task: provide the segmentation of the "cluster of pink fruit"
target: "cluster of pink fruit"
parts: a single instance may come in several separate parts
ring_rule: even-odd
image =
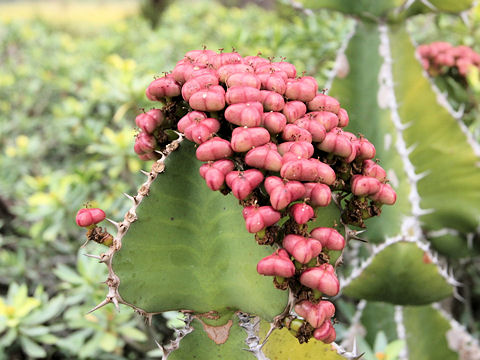
[[[257,56],[241,57],[237,52],[219,53],[208,50],[189,51],[177,64],[172,72],[154,80],[147,88],[146,95],[151,101],[161,101],[166,106],[138,115],[136,125],[143,131],[136,137],[135,150],[141,159],[156,159],[167,129],[177,128],[188,139],[198,144],[196,158],[204,163],[199,170],[209,189],[233,194],[244,207],[243,214],[248,232],[255,233],[259,244],[278,245],[279,249],[258,263],[257,270],[260,274],[274,276],[276,287],[290,288],[298,299],[305,299],[294,308],[311,326],[303,326],[303,332],[327,343],[336,339],[331,319],[335,311],[333,304],[322,299],[322,295],[335,296],[339,291],[339,283],[333,266],[329,264],[329,251],[341,251],[345,246],[345,238],[334,228],[317,227],[309,232],[307,223],[315,218],[315,208],[329,206],[333,190],[355,199],[352,204],[364,204],[359,220],[378,214],[382,204],[394,204],[397,195],[387,182],[385,171],[374,160],[375,148],[367,139],[343,130],[349,121],[348,115],[336,99],[319,92],[316,80],[309,76],[297,77],[296,67],[285,61],[276,62]],[[178,116],[183,109],[186,114]]]
[[[465,77],[472,66],[476,67],[480,67],[480,54],[476,53],[473,49],[467,46],[459,46],[455,47],[446,42],[434,42],[430,44],[420,45],[417,50],[421,58],[423,67],[433,76],[446,73],[451,68],[456,67],[461,76]]]

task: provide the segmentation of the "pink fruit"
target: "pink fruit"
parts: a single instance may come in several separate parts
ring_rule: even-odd
[[[352,142],[348,137],[341,133],[335,130],[326,133],[325,139],[321,143],[317,145],[317,148],[323,151],[345,158],[351,158],[352,154],[356,154],[355,148]]]
[[[386,175],[387,177],[385,170],[379,165],[375,162],[371,160],[364,160],[363,164],[362,173],[363,175],[376,178],[377,179],[381,182],[385,182],[386,180]]]
[[[199,169],[200,174],[206,181],[208,187],[214,191],[219,190],[223,185],[225,181],[225,177],[227,173],[231,172],[234,168],[234,163],[230,160],[225,159],[223,160],[219,160],[212,163],[210,162],[202,165]]]
[[[320,142],[323,141],[326,135],[326,130],[324,126],[315,120],[304,117],[295,121],[294,124],[309,131],[311,133],[312,137],[312,141],[316,142]]]
[[[217,111],[222,110],[225,106],[225,92],[222,86],[215,85],[206,89],[198,91],[191,95],[189,99],[189,104],[194,110],[205,111]]]
[[[267,144],[252,149],[247,153],[245,157],[245,161],[249,166],[261,169],[278,172],[282,165],[282,157],[277,150],[277,146],[273,143],[267,143]]]
[[[295,267],[288,254],[285,250],[281,249],[274,253],[262,259],[257,265],[257,272],[262,275],[273,276],[278,276],[287,278],[292,277],[295,273]]]
[[[337,115],[340,109],[340,105],[338,101],[334,98],[324,94],[317,94],[314,99],[307,103],[307,106],[310,111],[329,111]]]
[[[268,90],[276,92],[281,95],[283,95],[284,94],[286,89],[286,85],[284,77],[280,76],[279,74],[265,73],[259,73],[261,74],[256,73],[257,77],[260,79],[261,83],[261,89],[266,90]]]
[[[285,103],[285,105],[283,109],[283,113],[286,117],[288,123],[293,123],[298,119],[302,117],[306,114],[306,106],[303,102],[299,101],[290,101]]]
[[[285,116],[281,113],[271,111],[273,112],[268,112],[263,114],[263,125],[270,133],[275,134],[282,132],[286,125],[286,120]]]
[[[220,128],[220,124],[218,120],[213,118],[207,118],[201,120],[197,122],[193,122],[191,125],[185,128],[184,133],[186,138],[198,144],[201,144],[206,141],[210,139]]]
[[[183,59],[178,62],[172,72],[172,76],[178,84],[182,85],[186,82],[185,75],[186,72],[191,72],[194,67],[199,68],[198,66],[196,67],[194,63],[190,60],[186,59]],[[202,68],[204,68],[203,64]]]
[[[178,130],[183,133],[185,133],[186,128],[187,128],[193,124],[196,123],[200,122],[202,120],[207,118],[207,116],[205,113],[197,111],[191,111],[184,116],[180,119],[177,125]]]
[[[254,88],[258,90],[261,86],[261,82],[259,78],[254,74],[250,73],[234,73],[227,78],[226,83],[228,87],[239,86],[246,86]]]
[[[252,102],[248,103],[241,103],[229,105],[226,109],[224,115],[226,120],[238,126],[255,127],[261,126],[263,123],[263,105],[259,102]]]
[[[271,63],[270,62],[270,60],[257,56],[246,56],[244,59],[244,63],[249,65],[253,67],[255,69],[263,65]]]
[[[98,223],[102,221],[106,218],[106,215],[104,211],[98,208],[83,208],[78,211],[76,217],[76,224],[81,227],[89,227]]]
[[[314,217],[315,214],[313,208],[307,204],[303,203],[296,203],[290,208],[290,212],[292,216],[297,224],[304,224]]]
[[[211,65],[214,69],[218,69],[222,66],[228,64],[233,64],[242,63],[242,57],[236,52],[231,52],[229,53],[222,53],[211,56],[209,60]]]
[[[175,80],[172,75],[167,75],[156,79],[150,83],[146,90],[146,94],[148,99],[154,101],[159,101],[163,99],[169,97],[167,98],[174,97],[180,95],[181,91],[181,86]]]
[[[331,112],[325,111],[311,111],[313,112],[309,112],[304,116],[309,118],[318,122],[324,126],[327,132],[328,132],[338,126],[339,122],[339,117],[335,114]]]
[[[163,112],[159,109],[153,109],[149,111],[141,114],[136,117],[135,121],[138,127],[147,133],[152,134],[158,127],[162,125],[164,118]]]
[[[290,78],[295,78],[297,73],[295,66],[288,62],[283,61],[279,62],[273,62],[272,65],[276,69],[280,70],[286,73],[289,79]]]
[[[285,105],[284,97],[276,92],[267,90],[261,90],[261,101],[264,107],[265,112],[266,111],[282,111]]]
[[[247,103],[252,102],[260,102],[261,98],[260,90],[252,87],[244,86],[234,86],[228,88],[225,96],[227,104]]]
[[[317,227],[311,231],[310,236],[315,239],[321,242],[322,246],[327,249],[339,251],[345,247],[345,240],[343,236],[336,230],[332,228],[326,227]]]
[[[318,90],[318,86],[314,78],[310,77],[303,77],[298,79],[287,79],[286,86],[285,97],[290,100],[296,100],[304,102],[308,102],[314,99]]]
[[[289,161],[283,165],[280,172],[281,176],[287,179],[310,182],[321,182],[328,185],[332,185],[335,181],[336,177],[334,170],[328,165],[316,159],[298,159],[300,160]]]
[[[225,83],[227,81],[228,77],[236,73],[241,73],[242,75],[248,73],[253,73],[254,69],[250,66],[246,64],[241,63],[237,63],[235,64],[230,64],[224,65],[219,68],[218,67],[217,73],[221,82]]]
[[[141,133],[137,135],[136,140],[135,138],[134,151],[139,155],[143,155],[147,153],[152,153],[155,149],[156,145],[156,141],[154,137],[152,135],[142,132]]]
[[[281,214],[273,209],[271,206],[264,206],[260,207],[254,206],[249,206],[244,209],[242,213],[244,218],[246,222],[246,226],[247,230],[251,233],[256,233],[264,229],[269,226],[273,225],[279,221],[281,217]]]
[[[223,159],[229,157],[233,154],[230,144],[227,140],[222,139],[218,137],[213,138],[203,143],[197,148],[196,152],[196,156],[198,160],[203,161],[213,161]]]
[[[282,132],[282,139],[286,141],[301,141],[312,142],[312,136],[310,132],[309,131],[294,124],[287,124]]]
[[[356,159],[363,160],[367,159],[371,159],[375,157],[376,151],[374,145],[371,143],[365,138],[361,137],[361,138],[353,142],[356,148]]]
[[[334,125],[342,128],[347,126],[349,122],[349,118],[348,114],[346,110],[342,108],[341,107],[338,113],[338,125]]]
[[[378,192],[374,194],[369,196],[371,199],[382,204],[391,205],[393,205],[396,201],[396,193],[393,189],[389,184],[380,184],[380,188]]]
[[[195,93],[201,90],[207,89],[214,85],[219,85],[218,79],[215,75],[207,74],[201,76],[192,78],[184,83],[181,89],[181,93],[184,100],[189,101],[190,97]]]
[[[279,153],[283,155],[288,152],[293,153],[301,157],[306,159],[311,157],[314,153],[314,149],[313,145],[309,142],[305,141],[293,141],[289,142],[284,142],[278,145],[278,149]]]
[[[313,334],[314,338],[327,344],[331,343],[332,342],[336,339],[336,333],[334,328],[330,320],[326,320],[320,327],[315,330]]]
[[[305,198],[309,198],[309,203],[314,207],[320,206],[325,207],[329,205],[331,201],[331,191],[328,185],[318,183],[304,183],[306,189]]]
[[[278,177],[270,176],[265,179],[265,187],[267,192],[270,196],[270,202],[273,208],[277,210],[281,210],[288,206],[291,202],[299,199],[304,196],[305,192],[305,187],[301,182],[295,181],[284,181]]]
[[[249,128],[245,127],[237,127],[232,131],[231,145],[232,149],[236,152],[245,152],[255,147],[263,145],[270,141],[270,136],[269,132],[265,128],[259,127],[253,127]]]
[[[325,321],[329,321],[334,316],[335,312],[335,307],[331,302],[322,300],[318,303],[314,304],[307,300],[304,300],[296,305],[294,309],[297,314],[302,317],[308,322],[315,328],[322,326]]]
[[[300,281],[303,285],[312,289],[315,289],[328,296],[336,296],[339,291],[339,282],[335,274],[333,266],[329,264],[325,263],[318,267],[308,268],[302,273],[300,277]]]
[[[248,197],[251,193],[263,180],[263,174],[259,171],[255,169],[250,169],[245,171],[233,171],[229,172],[226,176],[226,183],[232,190],[233,195],[240,200],[243,200]]]
[[[275,65],[275,63],[271,63],[269,64],[261,65],[255,69],[255,73],[258,74],[273,74],[277,76],[279,76],[286,82],[288,78],[288,76],[287,72],[283,71],[280,67]]]
[[[361,175],[354,175],[351,180],[351,190],[354,195],[359,196],[363,196],[372,195],[378,192],[380,189],[381,184],[379,180],[375,178]]]
[[[285,249],[299,262],[303,264],[307,263],[312,259],[316,257],[320,254],[322,250],[322,246],[319,241],[310,238],[306,238],[300,235],[288,234],[283,240],[282,244]]]
[[[206,64],[208,63],[211,56],[213,56],[217,55],[215,51],[211,50],[204,49],[200,50],[193,50],[189,51],[185,54],[185,58],[186,58],[199,63]]]

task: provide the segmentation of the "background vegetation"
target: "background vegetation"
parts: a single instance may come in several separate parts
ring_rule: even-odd
[[[351,27],[351,21],[335,13],[320,12],[311,17],[280,2],[266,2],[266,9],[254,4],[236,7],[234,1],[174,0],[156,17],[143,17],[147,4],[133,1],[101,2],[90,1],[0,2],[0,325],[0,359],[55,358],[137,359],[159,355],[152,338],[159,340],[169,334],[165,324],[171,327],[179,324],[173,313],[156,320],[154,328],[149,328],[127,307],[118,313],[109,305],[92,314],[86,313],[104,297],[105,268],[80,255],[86,249],[79,250],[83,233],[74,223],[74,214],[86,202],[101,207],[113,218],[121,216],[130,204],[120,193],[131,193],[140,181],[140,170],[150,166],[139,161],[133,152],[135,131],[133,120],[140,110],[149,106],[143,90],[153,77],[171,69],[186,51],[200,47],[234,49],[245,55],[261,52],[265,56],[284,56],[302,71],[315,76],[320,84],[325,83],[334,61],[336,51]],[[472,46],[480,52],[480,10],[478,6],[468,16],[467,22],[458,17],[433,15],[417,17],[410,25],[419,43],[441,40]],[[478,309],[463,309],[457,313],[461,322],[478,335]],[[480,275],[473,270],[468,274],[474,294],[480,297]],[[480,138],[478,111],[468,121],[471,131]],[[448,87],[455,105],[467,101],[458,89]],[[100,252],[98,246],[88,244],[88,252]]]

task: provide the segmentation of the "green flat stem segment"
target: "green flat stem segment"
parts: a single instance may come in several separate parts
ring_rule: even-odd
[[[365,339],[372,349],[374,348],[377,332],[383,331],[390,343],[398,338],[396,326],[394,319],[395,313],[395,308],[392,304],[380,302],[368,301],[362,312],[362,315],[360,319],[361,324],[365,327],[366,330]]]
[[[144,198],[137,211],[138,220],[133,223],[123,240],[121,249],[113,258],[113,269],[120,279],[119,292],[124,300],[148,312],[159,312],[184,309],[202,313],[210,311],[224,312],[238,310],[259,315],[268,320],[282,312],[287,302],[287,293],[273,288],[273,278],[259,275],[256,271],[256,263],[273,252],[271,247],[257,245],[252,234],[247,233],[238,201],[232,196],[211,191],[200,176],[198,170],[201,164],[195,157],[195,149],[191,142],[185,141],[167,158],[165,173],[159,175],[152,185],[148,197]]]
[[[450,331],[450,323],[441,315],[439,311],[430,306],[424,306],[420,307],[405,307],[403,311],[403,322],[405,327],[407,344],[410,359],[429,360],[458,360],[460,355],[449,348],[447,340],[447,332]]]
[[[406,242],[398,242],[387,247],[376,255],[367,267],[342,290],[344,294],[353,298],[387,302],[404,305],[419,305],[431,303],[452,295],[453,287],[439,274],[437,266],[431,262],[429,256],[414,243]]]
[[[267,358],[271,360],[300,360],[311,359],[334,360],[343,360],[345,359],[334,350],[330,344],[326,344],[313,338],[307,343],[299,344],[298,340],[290,333],[288,329],[284,327],[283,329],[273,331],[267,342],[262,349]],[[263,338],[269,329],[269,324],[265,322],[262,322],[260,328],[261,339]]]
[[[246,333],[238,324],[238,320],[235,315],[227,324],[227,326],[219,327],[215,329],[209,328],[210,338],[203,325],[199,320],[193,320],[192,324],[194,331],[185,336],[180,343],[180,347],[169,355],[168,360],[183,360],[188,359],[203,360],[224,359],[239,360],[252,360],[256,359],[255,355],[243,349],[248,348],[245,342],[246,337]],[[227,336],[227,340],[221,344],[217,344],[211,338],[214,333],[217,337],[217,341],[223,341],[222,337]]]
[[[403,25],[390,28],[389,35],[393,60],[393,73],[396,96],[400,100],[398,110],[402,122],[412,124],[403,133],[407,146],[416,146],[409,157],[417,174],[426,172],[426,176],[418,181],[418,189],[421,199],[421,208],[426,209],[434,209],[432,213],[424,215],[420,218],[428,229],[453,228],[465,233],[475,231],[480,217],[480,194],[478,187],[480,176],[479,160],[468,143],[456,120],[439,104],[430,84],[423,74],[420,63],[414,56],[415,50]]]
[[[415,49],[411,42],[404,25],[390,26],[387,31],[389,50],[392,58],[390,75],[393,82],[397,113],[402,129],[395,125],[388,103],[389,87],[379,84],[379,73],[388,71],[388,66],[382,67],[386,58],[380,54],[381,35],[377,24],[358,21],[355,34],[350,41],[346,53],[349,64],[346,76],[334,80],[330,94],[337,98],[350,115],[351,123],[347,128],[350,132],[363,134],[375,145],[380,165],[384,166],[392,186],[397,191],[397,203],[393,206],[384,206],[380,217],[368,219],[365,237],[373,243],[383,242],[385,237],[399,235],[404,218],[412,216],[413,208],[412,199],[418,202],[420,208],[431,212],[418,214],[423,227],[427,231],[445,228],[457,229],[462,235],[476,230],[480,216],[480,193],[477,186],[480,182],[479,159],[474,153],[458,123],[444,107],[440,105],[430,83],[423,73],[421,65],[415,56]],[[439,247],[447,255],[465,252],[465,239],[463,246]],[[403,140],[406,149],[412,149],[407,158],[399,155],[397,144]],[[416,178],[406,172],[412,165],[415,175],[425,174],[424,178]],[[412,191],[413,181],[418,191]]]
[[[397,193],[397,201],[394,206],[383,206],[381,216],[366,220],[367,232],[361,235],[373,243],[383,242],[386,236],[395,236],[400,232],[401,222],[404,216],[411,214],[411,204],[408,198],[410,187],[408,180],[404,172],[404,164],[395,147],[397,140],[397,132],[391,120],[390,111],[383,106],[379,106],[379,100],[386,95],[381,92],[378,77],[384,58],[379,54],[380,36],[377,24],[366,23],[358,21],[356,26],[355,33],[350,41],[345,54],[348,60],[349,71],[345,77],[335,79],[329,94],[337,98],[349,114],[350,123],[345,130],[365,135],[376,147],[376,158],[380,160],[380,164],[387,172],[388,176],[391,180],[390,184]]]

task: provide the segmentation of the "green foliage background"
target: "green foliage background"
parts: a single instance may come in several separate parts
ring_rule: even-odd
[[[74,223],[74,214],[86,202],[103,208],[111,218],[121,218],[129,205],[120,193],[132,193],[142,177],[139,171],[150,166],[139,161],[133,152],[135,131],[133,118],[144,108],[151,106],[144,96],[144,90],[153,77],[171,69],[186,51],[200,47],[234,49],[245,55],[282,56],[294,63],[299,71],[315,76],[320,84],[325,84],[335,58],[335,53],[351,27],[351,21],[336,13],[319,12],[314,16],[304,16],[279,2],[274,12],[251,5],[242,8],[226,7],[214,1],[177,0],[163,13],[159,26],[153,31],[149,22],[138,15],[138,3],[131,1],[101,4],[94,2],[66,2],[59,8],[49,2],[42,8],[21,3],[0,3],[0,359],[13,357],[54,358],[139,359],[157,355],[151,334],[160,341],[162,334],[169,334],[164,327],[165,320],[159,321],[153,329],[147,329],[142,320],[126,307],[119,314],[110,306],[86,316],[87,311],[104,298],[105,267],[77,254],[83,232]],[[470,25],[450,16],[423,16],[409,25],[417,29],[430,29],[417,33],[419,43],[445,39],[457,44],[475,45],[480,32],[480,9],[470,15]],[[472,328],[475,313],[462,312],[462,321]],[[474,272],[470,276],[474,284],[473,291],[480,291],[479,275]],[[82,252],[101,253],[99,246],[89,244]],[[173,314],[166,314],[169,326],[179,325]]]

